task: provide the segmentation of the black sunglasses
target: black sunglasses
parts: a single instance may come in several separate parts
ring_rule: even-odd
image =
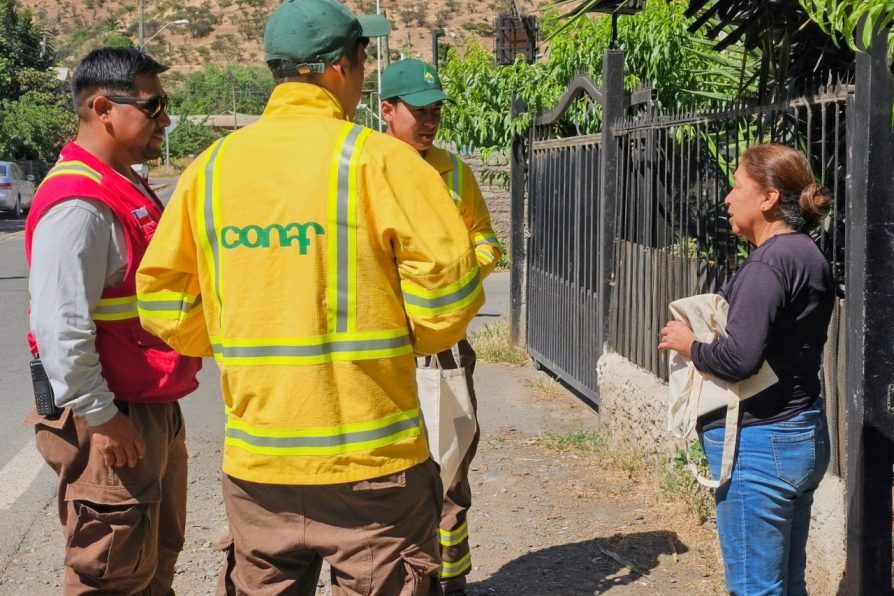
[[[104,96],[110,101],[114,103],[121,104],[137,105],[145,111],[149,119],[157,119],[163,111],[166,111],[169,102],[169,98],[165,95],[148,98],[138,98],[126,96]]]

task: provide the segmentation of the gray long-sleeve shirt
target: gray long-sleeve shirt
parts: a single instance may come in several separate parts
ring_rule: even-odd
[[[75,415],[84,417],[91,426],[103,424],[117,413],[113,395],[104,379],[95,345],[96,327],[91,316],[99,301],[104,288],[116,285],[122,281],[126,272],[128,253],[125,232],[110,208],[98,201],[86,199],[70,199],[54,206],[42,216],[33,234],[30,275],[31,307],[31,325],[58,407],[71,406]]]

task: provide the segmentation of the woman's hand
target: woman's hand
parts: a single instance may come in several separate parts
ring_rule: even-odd
[[[661,336],[661,343],[657,346],[660,351],[673,350],[686,358],[691,358],[691,349],[692,345],[695,341],[695,336],[693,331],[689,325],[680,321],[674,320],[670,320],[660,332]]]

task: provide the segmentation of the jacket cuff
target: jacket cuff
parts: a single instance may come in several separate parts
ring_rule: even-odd
[[[109,403],[108,405],[97,411],[93,411],[83,416],[87,422],[89,426],[94,427],[105,423],[112,419],[119,411],[117,407],[114,403]]]
[[[691,348],[690,358],[692,362],[696,369],[701,370],[700,361],[700,350],[704,343],[698,341],[694,341]]]

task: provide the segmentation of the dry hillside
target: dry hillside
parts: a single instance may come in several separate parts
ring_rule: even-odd
[[[200,68],[204,62],[249,64],[260,63],[262,54],[260,41],[265,20],[280,0],[144,0],[144,37],[148,39],[167,23],[177,19],[189,19],[189,24],[167,28],[147,43],[148,51],[177,70],[185,71]],[[487,47],[493,46],[492,29],[495,17],[510,4],[509,0],[380,0],[382,9],[388,14],[394,29],[388,41],[392,58],[404,54],[431,59],[431,29],[443,27],[448,32],[441,42],[461,48],[468,38],[477,38]],[[138,0],[19,0],[20,4],[31,9],[37,21],[46,28],[62,62],[71,65],[88,50],[116,36],[126,36],[136,41],[138,28]],[[376,0],[345,0],[353,11],[375,12]],[[547,4],[547,0],[517,0],[523,10],[534,10],[537,6]]]

